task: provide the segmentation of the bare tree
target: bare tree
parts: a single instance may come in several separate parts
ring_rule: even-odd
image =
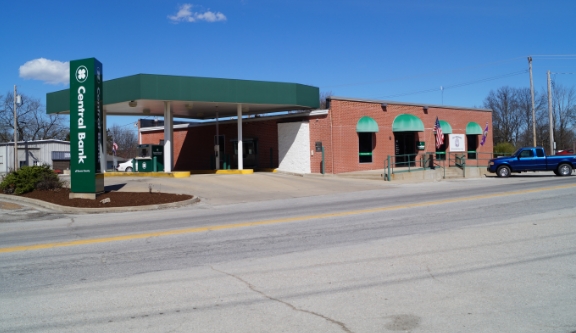
[[[69,130],[64,116],[55,114],[47,115],[44,108],[39,99],[22,94],[22,104],[17,107],[17,117],[18,139],[28,141],[33,140],[56,139],[64,140]],[[13,141],[14,125],[13,98],[13,93],[9,92],[5,97],[0,96],[1,109],[0,110],[0,142],[6,142]]]
[[[328,91],[324,92],[321,92],[320,95],[320,104],[319,109],[325,109],[329,106],[327,104],[327,100],[331,95],[332,97],[332,91]]]
[[[131,127],[122,126],[115,124],[113,126],[107,129],[107,136],[108,140],[107,145],[107,151],[111,153],[112,151],[112,145],[114,141],[118,146],[117,156],[120,156],[126,158],[133,158],[136,154],[136,147],[138,143],[137,136]]]
[[[517,99],[518,95],[517,89],[506,86],[504,86],[495,91],[492,90],[486,98],[484,102],[484,107],[494,110],[493,111],[494,144],[506,142],[516,145],[518,140],[519,134],[522,126],[526,124],[521,108],[519,108],[519,103]]]
[[[518,146],[532,146],[534,141],[533,138],[534,134],[532,120],[532,106],[530,88],[520,88],[516,90],[515,98],[516,107],[518,107],[522,117],[522,121],[519,135],[517,143]],[[542,134],[538,129],[541,123],[547,123],[546,116],[547,109],[546,104],[547,102],[545,94],[540,94],[535,91],[535,106],[536,132],[537,143],[541,142]]]
[[[562,85],[555,84],[552,89],[553,105],[553,118],[554,138],[558,149],[564,149],[571,148],[575,140],[574,126],[576,125],[576,92],[573,86],[569,88]]]

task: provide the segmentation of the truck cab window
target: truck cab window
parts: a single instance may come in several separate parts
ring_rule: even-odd
[[[521,152],[520,157],[533,157],[534,155],[532,150],[525,150]]]

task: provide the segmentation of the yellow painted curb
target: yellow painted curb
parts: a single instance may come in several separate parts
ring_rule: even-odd
[[[104,173],[105,178],[106,177],[144,177],[167,178],[185,178],[190,177],[190,171],[182,171],[180,172],[172,172],[168,173],[164,172],[108,172]]]
[[[276,173],[277,171],[277,169],[275,168],[260,168],[262,169],[258,169],[257,172],[267,172]]]
[[[246,169],[242,170],[232,169],[230,170],[193,170],[189,172],[192,174],[251,174],[255,173],[253,169]]]

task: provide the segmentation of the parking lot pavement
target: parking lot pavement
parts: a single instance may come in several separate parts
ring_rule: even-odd
[[[390,188],[391,184],[386,182],[362,179],[348,179],[328,176],[324,177],[303,177],[274,173],[256,173],[245,175],[193,175],[188,178],[149,178],[127,177],[115,177],[105,178],[106,189],[130,192],[140,192],[153,191],[194,195],[200,197],[203,202],[213,205],[218,205],[258,201],[304,197],[349,192]]]
[[[200,197],[202,203],[212,205],[220,205],[314,196],[341,193],[386,189],[392,190],[401,187],[417,186],[421,190],[430,186],[435,187],[434,182],[404,182],[398,181],[388,182],[378,179],[365,179],[342,177],[331,175],[310,175],[302,176],[277,173],[258,172],[253,174],[235,175],[201,174],[183,178],[123,177],[105,177],[106,190],[130,192],[144,192],[148,191],[170,193],[188,194]],[[459,179],[443,180],[444,185],[465,183],[470,181],[486,183],[485,186],[493,186],[495,182],[499,183],[550,180],[556,179],[552,172],[537,172],[531,173],[514,174],[509,178],[486,177],[471,179]],[[69,181],[69,176],[60,176],[64,180]]]
[[[29,221],[41,218],[43,218],[49,214],[48,210],[33,206],[22,203],[17,203],[12,201],[4,200],[0,199],[0,223],[10,222],[25,221]]]

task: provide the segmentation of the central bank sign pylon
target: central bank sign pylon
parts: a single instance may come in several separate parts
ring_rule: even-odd
[[[104,181],[101,158],[105,158],[103,154],[103,115],[102,64],[95,58],[70,61],[70,140],[71,160],[70,164],[71,172],[71,189],[70,198],[77,198],[96,199],[96,194],[104,191]]]

